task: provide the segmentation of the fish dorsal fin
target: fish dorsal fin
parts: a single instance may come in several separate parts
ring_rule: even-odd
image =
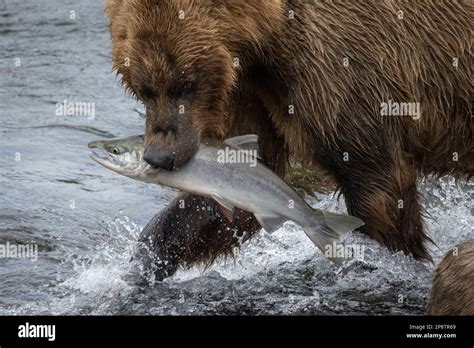
[[[279,229],[287,219],[284,218],[279,216],[273,215],[254,214],[255,217],[263,228],[269,233],[272,233]]]
[[[254,134],[249,134],[245,135],[229,138],[225,140],[224,139],[224,143],[236,149],[248,150],[252,150],[253,151],[257,154],[257,158],[260,158],[259,152],[258,141],[258,136]]]
[[[217,205],[221,212],[228,221],[231,222],[233,221],[234,206],[229,202],[225,200],[222,196],[217,193],[211,193],[211,197],[216,201]]]

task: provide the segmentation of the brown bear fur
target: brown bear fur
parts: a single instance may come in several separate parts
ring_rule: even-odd
[[[432,315],[474,315],[474,241],[468,241],[458,245],[445,254],[443,259],[436,269],[432,287],[427,308],[427,314]]]
[[[424,229],[416,182],[418,175],[454,175],[458,177],[471,177],[474,172],[472,101],[472,37],[470,29],[474,3],[467,1],[349,1],[337,2],[294,0],[108,0],[107,7],[113,44],[113,64],[128,91],[144,102],[147,113],[145,136],[145,146],[172,150],[176,168],[192,157],[202,136],[224,137],[247,133],[258,133],[264,161],[283,176],[290,156],[306,165],[316,163],[334,179],[344,197],[350,214],[360,217],[366,224],[361,230],[393,250],[402,250],[418,259],[430,260],[425,244],[428,238]],[[420,119],[380,115],[381,102],[420,102]],[[229,253],[239,241],[225,237],[221,248],[177,262],[190,264],[212,260],[219,255]],[[218,230],[225,230],[226,221],[211,228],[193,213],[195,233],[209,235]],[[164,214],[177,215],[176,203]],[[191,195],[184,195],[205,204],[210,202]],[[194,250],[191,242],[182,247]],[[160,228],[156,234],[171,233]],[[248,233],[255,233],[257,224]]]

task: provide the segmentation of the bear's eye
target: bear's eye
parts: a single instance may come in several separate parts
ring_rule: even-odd
[[[186,81],[188,82],[185,82],[183,86],[183,90],[184,92],[192,90],[193,86],[193,83],[190,81]]]
[[[192,96],[196,89],[195,87],[196,85],[194,81],[190,80],[186,80],[177,84],[172,88],[169,91],[169,96],[173,98],[179,98],[184,97],[188,98]]]

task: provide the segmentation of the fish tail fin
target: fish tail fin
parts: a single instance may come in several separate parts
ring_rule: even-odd
[[[353,216],[324,212],[323,215],[316,216],[316,223],[304,228],[303,229],[307,235],[312,241],[323,253],[329,259],[337,264],[342,264],[344,259],[336,256],[334,248],[340,241],[341,236],[348,232],[364,225],[363,221]]]

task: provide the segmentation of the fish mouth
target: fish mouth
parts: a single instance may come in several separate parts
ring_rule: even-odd
[[[104,149],[100,141],[94,141],[88,144],[89,148],[93,149],[89,157],[106,168],[119,173],[124,173],[125,171],[124,169],[113,155]]]
[[[122,173],[124,172],[123,168],[119,165],[111,155],[105,151],[101,149],[94,149],[90,155],[90,158],[105,167],[116,172]]]
[[[156,174],[160,169],[151,167],[149,164],[141,163],[136,164],[132,162],[133,163],[128,163],[126,159],[122,158],[124,155],[119,155],[113,154],[108,151],[103,147],[103,143],[100,141],[95,141],[88,144],[89,148],[93,149],[89,157],[104,167],[122,175],[134,178],[140,177],[144,173],[152,173]]]

